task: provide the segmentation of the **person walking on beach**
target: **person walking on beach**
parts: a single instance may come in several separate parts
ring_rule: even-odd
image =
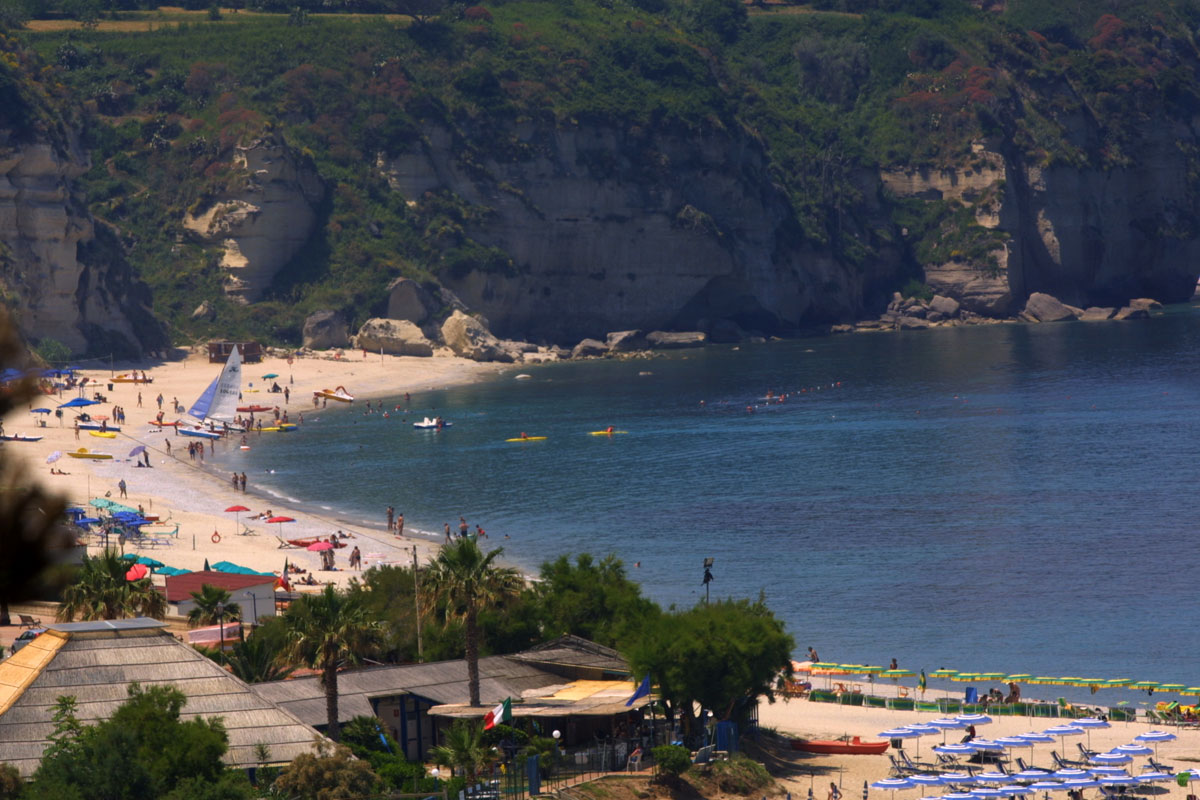
[[[288,387],[284,387],[285,403],[287,405],[290,401],[290,390]]]
[[[841,793],[836,783],[837,782],[830,782],[830,786],[828,796],[828,800],[840,800],[841,797]]]
[[[163,397],[162,393],[159,393],[156,399],[158,409],[162,409],[164,397]]]
[[[239,477],[237,472],[234,472],[232,476],[232,484],[234,491],[237,491],[239,487]]]
[[[393,531],[394,525],[394,507],[388,506],[386,509],[387,529],[389,533]]]
[[[164,440],[166,453],[169,457],[171,454],[171,444],[169,439]]]
[[[143,407],[143,403],[142,396],[141,392],[138,392],[137,397],[137,407],[139,408]]]
[[[395,530],[397,537],[403,537],[404,520],[404,516],[402,513],[397,516]]]
[[[361,570],[361,553],[357,544],[353,549],[349,557],[349,563],[351,568]]]
[[[127,498],[127,486],[126,482],[123,478],[118,482],[119,493],[121,498]]]
[[[78,418],[76,418],[74,424],[74,438],[79,441],[80,435],[80,427]]]
[[[240,485],[240,490],[245,494],[247,480],[246,473],[242,472],[239,479]]]
[[[444,528],[446,543],[448,544],[452,542],[452,537],[451,532],[450,525],[448,522],[444,524]]]

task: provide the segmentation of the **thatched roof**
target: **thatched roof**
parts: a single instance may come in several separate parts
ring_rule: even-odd
[[[26,776],[36,770],[53,728],[51,717],[57,697],[73,694],[77,699],[79,720],[87,725],[107,718],[128,698],[127,685],[135,681],[145,686],[172,684],[187,696],[182,718],[220,717],[228,733],[229,749],[224,760],[231,766],[242,768],[257,766],[256,744],[268,745],[270,764],[285,764],[301,753],[311,751],[319,734],[291,713],[263,699],[246,684],[167,632],[164,623],[146,619],[56,624],[0,665],[0,760],[15,765]]]
[[[467,666],[464,659],[431,663],[373,667],[339,673],[339,721],[347,721],[355,716],[375,714],[369,699],[410,694],[436,704],[468,703]],[[493,656],[479,659],[481,703],[489,707],[508,697],[520,697],[524,691],[563,683],[562,678],[507,656]],[[317,678],[312,677],[257,684],[252,688],[266,699],[290,711],[311,725],[325,725],[326,713],[323,690]]]

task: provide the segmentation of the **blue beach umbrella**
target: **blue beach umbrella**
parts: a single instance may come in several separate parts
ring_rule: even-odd
[[[1036,791],[1065,791],[1066,787],[1061,783],[1056,781],[1043,780],[1029,784],[1025,789]]]
[[[1126,774],[1125,769],[1119,766],[1092,766],[1086,770],[1094,777],[1102,777]]]
[[[1049,771],[1030,768],[1012,774],[1012,777],[1020,781],[1038,781],[1049,778],[1051,774]]]
[[[1135,776],[1137,783],[1165,782],[1174,780],[1174,776],[1166,772],[1153,771],[1149,772],[1145,772],[1139,775]]]
[[[1006,784],[1015,782],[1015,778],[1007,773],[993,772],[985,772],[975,776],[975,781],[984,784],[996,784],[994,785]]]
[[[1058,770],[1052,775],[1057,779],[1062,780],[1087,779],[1091,777],[1091,773],[1086,770],[1070,768]]]
[[[1094,764],[1105,766],[1127,764],[1133,760],[1132,756],[1122,753],[1116,753],[1110,752],[1108,753],[1100,753],[1091,757],[1089,761]]]
[[[890,791],[893,797],[896,790],[913,788],[916,784],[907,778],[887,778],[871,783],[870,787],[874,789],[885,789]]]
[[[954,718],[968,725],[983,725],[992,723],[992,718],[984,714],[959,714]]]
[[[1132,756],[1143,755],[1150,755],[1155,751],[1150,747],[1137,742],[1133,743],[1119,745],[1113,748],[1111,752],[1121,753]]]
[[[975,800],[976,796],[973,792],[953,792],[942,795],[942,800]]]
[[[898,727],[880,732],[878,738],[891,739],[919,738],[922,734],[907,727]],[[919,742],[918,744],[918,754],[919,752]]]
[[[1156,761],[1158,759],[1157,746],[1159,742],[1173,741],[1177,738],[1176,734],[1170,732],[1159,730],[1153,730],[1138,735],[1134,737],[1134,742],[1148,742],[1154,744],[1154,756]]]
[[[66,403],[57,407],[60,408],[69,408],[84,407],[98,404],[98,401],[93,400],[81,397],[77,397]]]
[[[1076,779],[1072,780],[1064,781],[1064,786],[1069,790],[1079,790],[1089,788],[1094,788],[1100,785],[1099,781],[1084,779]]]
[[[908,777],[915,785],[922,786],[940,786],[949,783],[942,774],[915,774]]]
[[[41,414],[47,414],[51,413],[51,409],[47,408],[35,408],[37,409],[32,409],[30,413]]]
[[[956,757],[975,754],[979,751],[971,743],[952,743],[950,744],[937,745],[933,749],[936,753],[950,755]]]
[[[1101,777],[1098,781],[1101,786],[1131,786],[1137,783],[1136,779],[1128,775],[1114,776]]]

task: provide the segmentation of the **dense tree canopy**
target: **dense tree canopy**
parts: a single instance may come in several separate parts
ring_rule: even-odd
[[[635,675],[649,673],[672,712],[680,714],[686,725],[692,725],[695,705],[712,711],[718,720],[743,720],[760,698],[774,699],[773,688],[782,672],[789,671],[794,641],[761,598],[757,601],[729,599],[700,604],[688,610],[666,613],[639,634],[627,651]]]

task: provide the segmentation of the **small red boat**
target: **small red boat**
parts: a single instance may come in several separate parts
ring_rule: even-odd
[[[165,422],[153,420],[148,423],[151,425],[159,427],[176,427],[180,425],[180,421]]]
[[[239,412],[248,413],[260,413],[272,410],[272,407],[259,405],[251,405],[249,406],[240,406],[235,409]]]
[[[878,741],[861,741],[858,736],[854,736],[848,740],[814,740],[794,739],[791,743],[792,749],[807,752],[825,754],[883,754],[888,748],[890,743],[886,740]]]

